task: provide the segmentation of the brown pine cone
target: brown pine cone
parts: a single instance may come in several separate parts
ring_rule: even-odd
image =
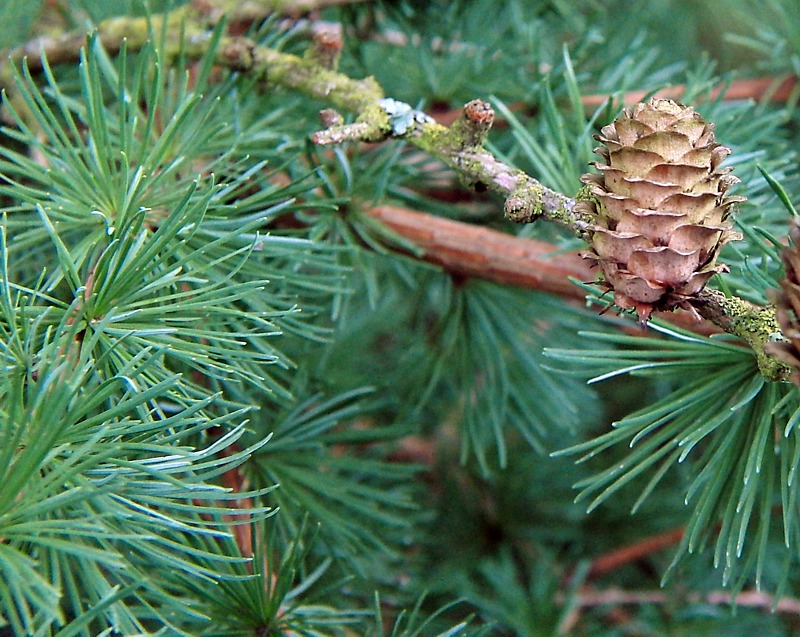
[[[592,200],[579,204],[594,216],[595,223],[591,228],[591,248],[583,256],[595,261],[602,271],[605,285],[614,290],[614,302],[623,309],[635,309],[641,321],[646,321],[654,310],[669,310],[688,306],[714,273],[725,270],[725,266],[715,262],[724,243],[740,237],[730,229],[732,206],[744,198],[726,195],[728,188],[740,180],[718,167],[731,149],[714,142],[713,125],[705,123],[695,110],[666,99],[652,99],[627,110],[595,138],[604,145],[595,150],[602,160],[593,163],[601,173],[582,176]]]

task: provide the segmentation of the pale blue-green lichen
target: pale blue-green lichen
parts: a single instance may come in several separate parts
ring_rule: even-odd
[[[385,98],[378,101],[379,106],[387,113],[393,134],[398,136],[402,136],[419,124],[433,123],[434,119],[422,111],[415,109],[405,102],[399,101],[392,98]]]
[[[727,324],[723,327],[726,331],[739,337],[752,348],[762,375],[770,381],[786,382],[791,374],[790,368],[773,355],[765,351],[765,345],[775,341],[776,335],[781,332],[777,319],[774,306],[757,307],[738,297],[730,297],[718,294],[719,304],[726,316]]]

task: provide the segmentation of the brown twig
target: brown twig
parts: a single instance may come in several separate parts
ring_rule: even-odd
[[[230,528],[241,555],[247,557],[252,557],[254,553],[254,547],[251,524],[236,523],[241,516],[233,515],[224,515],[225,520],[232,522]],[[222,484],[234,493],[241,493],[248,490],[245,478],[242,473],[239,466],[237,466],[224,472],[221,477]],[[233,502],[232,507],[243,510],[242,517],[254,508],[253,500],[247,496]],[[235,444],[220,451],[222,456],[228,457],[238,452],[240,448]]]
[[[413,211],[403,208],[385,205],[370,208],[367,213],[420,248],[422,259],[441,266],[453,273],[478,277],[502,284],[523,287],[557,294],[563,297],[584,300],[584,293],[569,281],[570,277],[585,281],[593,280],[596,276],[585,260],[575,253],[559,253],[556,246],[542,241],[517,237],[487,228]]]
[[[757,100],[768,99],[774,102],[785,102],[797,95],[797,77],[792,75],[781,78],[768,77],[736,80],[729,83],[721,83],[702,96],[703,99],[714,100],[720,97],[728,101],[750,99]],[[659,98],[665,98],[680,100],[685,94],[687,89],[685,85],[680,84],[655,91],[630,91],[622,95],[622,103],[629,106],[642,101],[652,95]],[[586,106],[597,107],[605,103],[610,96],[605,94],[593,94],[581,97],[582,104]]]
[[[714,605],[733,605],[770,610],[774,608],[776,612],[800,616],[800,599],[785,596],[778,598],[766,592],[750,590],[734,594],[723,591],[713,591],[705,593],[693,593],[686,596],[683,601],[696,604],[703,603]],[[580,592],[569,598],[563,594],[558,596],[558,601],[562,604],[568,601],[581,608],[621,604],[663,604],[675,601],[675,596],[660,590],[650,591],[627,591],[615,588],[600,590],[588,590]]]
[[[253,25],[275,14],[294,19],[328,7],[362,3],[366,0],[193,0],[190,3],[164,14],[154,14],[147,18],[137,18],[128,16],[109,18],[96,25],[96,30],[105,48],[112,53],[118,52],[124,41],[130,50],[138,49],[148,39],[151,32],[158,34],[166,21],[168,32],[178,35],[183,25],[188,25],[187,34],[200,29],[206,32],[225,17],[231,33],[244,33]],[[86,43],[86,31],[76,30],[59,35],[47,35],[34,38],[11,50],[7,57],[14,62],[21,62],[24,58],[32,72],[40,72],[43,67],[43,58],[52,65],[78,61],[81,49]],[[180,39],[168,38],[170,42],[178,43]]]
[[[681,527],[663,533],[645,538],[634,543],[612,551],[597,557],[590,566],[587,577],[595,578],[616,570],[625,565],[639,560],[647,556],[680,542],[684,535],[685,529]]]
[[[596,279],[596,272],[575,252],[565,252],[555,245],[539,240],[519,237],[469,223],[447,219],[397,206],[383,205],[367,209],[366,213],[377,219],[398,235],[418,248],[414,253],[417,258],[440,266],[452,274],[489,280],[500,284],[551,293],[568,300],[585,301],[585,293],[568,279],[588,282]],[[706,336],[719,331],[712,323],[698,321],[697,316],[687,312],[672,312],[660,315],[667,321]],[[641,329],[635,328],[631,333],[642,334]]]
[[[698,592],[679,597],[662,590],[651,590],[629,591],[617,588],[599,590],[588,588],[569,595],[559,593],[556,597],[556,602],[561,605],[569,604],[570,610],[559,625],[559,635],[571,635],[579,621],[583,610],[588,608],[606,606],[618,608],[623,605],[634,605],[673,604],[679,601],[682,605],[691,604],[705,604],[717,606],[727,605],[760,609],[771,612],[800,616],[800,599],[785,596],[778,598],[764,591],[749,590],[734,594],[724,591]]]

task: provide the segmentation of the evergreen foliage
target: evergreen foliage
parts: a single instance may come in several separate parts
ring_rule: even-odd
[[[33,2],[24,16],[12,1],[0,13],[9,25],[0,45],[18,46],[35,33],[95,25],[76,63],[2,62],[3,102],[0,154],[0,477],[0,635],[357,635],[416,636],[699,634],[795,634],[798,624],[800,388],[764,378],[752,350],[737,340],[656,319],[645,329],[627,317],[598,311],[608,303],[585,281],[587,304],[454,273],[426,263],[419,247],[369,214],[375,204],[393,204],[552,243],[554,254],[580,249],[583,242],[551,224],[512,225],[502,220],[502,201],[480,193],[470,195],[445,167],[403,142],[321,148],[310,143],[323,103],[218,64],[227,24],[208,26],[198,57],[196,34],[184,23],[182,41],[161,22],[143,46],[104,47],[102,19],[175,11],[185,4],[63,0],[60,13]],[[572,197],[592,157],[593,135],[616,116],[629,90],[653,91],[677,82],[727,146],[744,196],[736,221],[744,240],[725,247],[722,259],[731,269],[711,280],[715,289],[766,305],[782,274],[780,247],[800,196],[796,100],[728,100],[713,87],[759,73],[800,73],[800,44],[790,0],[769,0],[758,13],[736,0],[722,17],[713,2],[649,2],[645,18],[624,3],[525,1],[347,3],[314,15],[343,25],[346,35],[340,71],[356,79],[373,74],[386,94],[432,112],[486,97],[503,120],[486,145],[497,157]],[[249,36],[259,45],[300,55],[308,45],[307,23],[269,18],[250,25]],[[611,569],[601,558],[679,529],[674,547],[650,551]]]

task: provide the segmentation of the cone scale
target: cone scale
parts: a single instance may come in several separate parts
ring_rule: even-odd
[[[596,138],[602,145],[594,151],[601,157],[593,164],[599,173],[583,175],[582,180],[587,186],[590,199],[579,204],[595,220],[589,229],[590,247],[583,256],[596,264],[602,273],[604,285],[613,291],[615,304],[624,310],[633,309],[644,323],[654,310],[667,311],[680,307],[690,308],[691,302],[714,274],[726,268],[715,261],[724,243],[740,237],[732,230],[731,214],[734,204],[744,199],[728,195],[727,190],[740,180],[730,174],[730,169],[718,167],[731,150],[715,142],[712,124],[706,123],[695,110],[665,99],[652,99],[623,112],[614,122],[604,127]]]

